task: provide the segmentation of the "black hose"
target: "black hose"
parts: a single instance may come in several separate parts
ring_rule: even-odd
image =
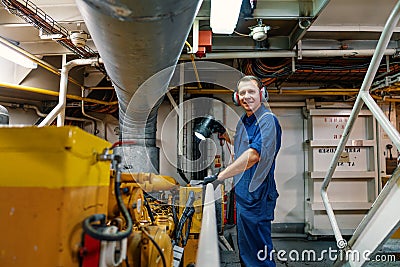
[[[192,207],[185,207],[183,214],[178,224],[175,236],[175,242],[178,243],[181,238],[182,231],[185,224],[188,219],[190,220],[190,224],[191,222],[191,218],[195,212],[195,209]],[[182,243],[183,246],[187,244],[185,244]],[[185,233],[188,235],[188,232]],[[190,230],[190,227],[189,228]]]
[[[153,225],[154,223],[155,225],[155,219],[152,211],[148,202],[146,198],[144,198],[144,203],[149,215],[150,219]]]
[[[177,214],[177,206],[175,205],[177,196],[176,195],[172,197],[172,201],[171,205],[172,211],[172,216],[174,224],[174,228],[172,229],[171,236],[174,237],[175,237],[176,232],[178,223],[179,221]],[[175,240],[176,239],[172,238],[173,245],[175,245]]]
[[[176,228],[175,237],[173,244],[177,243],[181,240],[180,239],[182,233],[183,227],[184,226],[186,221],[188,218],[189,217],[193,216],[195,210],[193,206],[195,200],[195,196],[194,191],[189,191],[188,198],[186,202],[185,207],[183,211],[180,219]]]
[[[174,196],[172,199],[172,212],[174,224],[176,226],[178,223],[178,218],[176,208],[177,210],[177,205],[175,205],[177,196]]]
[[[155,240],[151,237],[149,233],[143,228],[144,229],[141,229],[145,235],[149,238],[154,245],[158,251],[162,259],[163,265],[164,267],[168,266],[166,264],[165,256],[162,250]]]
[[[190,230],[192,222],[192,217],[195,212],[195,209],[192,207],[191,207],[188,213],[187,218],[188,216],[186,227],[186,231],[185,236],[186,237],[182,238],[182,247],[185,247],[187,243],[188,237],[189,239]]]
[[[127,228],[125,231],[111,234],[106,234],[99,231],[90,224],[96,221],[100,221],[102,226],[105,227],[105,220],[106,216],[103,214],[96,214],[89,217],[84,220],[83,224],[83,228],[84,232],[93,238],[98,240],[113,241],[119,241],[126,238],[131,234],[133,225],[132,219],[126,207],[123,202],[121,195],[120,189],[121,181],[121,172],[119,166],[121,159],[120,155],[115,155],[114,157],[116,174],[114,190],[116,199],[117,201],[118,207],[127,223]]]

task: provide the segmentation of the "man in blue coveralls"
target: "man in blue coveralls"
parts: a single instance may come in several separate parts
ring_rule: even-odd
[[[244,108],[245,113],[238,122],[234,139],[234,162],[218,174],[215,184],[221,183],[225,179],[234,177],[237,214],[238,244],[241,261],[246,267],[265,266],[276,266],[271,253],[273,247],[271,235],[271,222],[274,218],[274,211],[278,194],[274,177],[275,160],[281,145],[281,128],[276,116],[261,103],[267,101],[268,95],[261,80],[253,76],[245,76],[238,81],[237,88],[233,96],[234,102]],[[224,133],[222,137],[231,142],[228,134]]]

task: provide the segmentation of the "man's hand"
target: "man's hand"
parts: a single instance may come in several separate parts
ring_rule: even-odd
[[[223,183],[223,181],[219,180],[217,175],[216,174],[214,175],[210,175],[204,178],[203,183],[204,186],[210,183],[213,185],[214,189],[219,185]]]
[[[217,175],[210,175],[206,177],[203,179],[203,185],[208,185],[206,184],[211,183],[218,179]]]

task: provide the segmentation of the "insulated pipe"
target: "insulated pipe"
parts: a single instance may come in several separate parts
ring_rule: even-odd
[[[1,116],[1,106],[6,106],[11,108],[32,109],[35,111],[35,112],[37,116],[41,117],[45,117],[48,115],[46,114],[41,112],[37,106],[29,104],[7,103],[9,102],[0,102],[0,118]],[[65,119],[67,120],[83,122],[88,122],[92,124],[93,126],[93,133],[95,133],[95,124],[93,120],[86,119],[73,117],[66,116]],[[0,125],[1,123],[1,117],[0,119]]]
[[[288,58],[297,56],[296,51],[257,51],[255,52],[221,52],[207,53],[204,57],[200,58],[196,58],[196,60],[207,60],[224,59],[247,58]],[[363,49],[359,50],[301,50],[302,57],[313,57],[317,58],[330,57],[345,57],[368,56],[373,56],[375,49]],[[384,49],[384,55],[393,55],[396,53],[396,49]],[[180,60],[191,60],[191,55],[185,54],[180,57]]]
[[[41,127],[49,125],[53,122],[57,116],[57,126],[63,126],[65,117],[65,109],[67,97],[68,75],[70,70],[75,67],[81,65],[88,65],[97,63],[100,60],[97,58],[93,58],[91,59],[79,59],[73,60],[63,65],[61,73],[60,85],[59,100],[58,104],[56,106],[46,117],[38,126]]]
[[[370,88],[375,75],[379,67],[379,64],[382,59],[395,27],[399,20],[400,16],[400,2],[399,0],[395,7],[392,11],[386,23],[378,43],[362,85],[343,133],[331,162],[327,173],[321,186],[320,192],[328,216],[336,239],[338,248],[344,250],[347,246],[347,241],[343,238],[335,217],[333,210],[328,197],[327,190],[340,157],[340,156],[344,149],[353,126],[364,103],[363,100],[368,100],[368,106],[375,117],[379,120],[385,120],[380,116],[383,112],[377,114],[375,108],[371,109],[373,100],[369,93]],[[367,93],[369,97],[366,97]],[[397,139],[399,139],[397,133]]]
[[[182,50],[192,24],[202,1],[198,0],[187,1],[183,0],[150,0],[146,1],[134,0],[105,1],[93,0],[77,0],[77,5],[101,57],[104,61],[104,66],[116,91],[119,102],[120,122],[120,138],[123,142],[127,140],[136,144],[117,148],[113,152],[122,156],[122,164],[126,169],[122,171],[137,172],[148,172],[157,173],[159,166],[159,151],[156,145],[156,125],[158,108],[168,90],[168,84],[173,72],[173,68],[168,68],[175,65]],[[136,94],[140,87],[142,93]],[[166,69],[161,75],[157,73]]]

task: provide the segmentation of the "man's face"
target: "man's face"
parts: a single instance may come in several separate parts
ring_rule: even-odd
[[[261,105],[260,90],[257,85],[257,82],[253,80],[249,81],[243,81],[239,83],[238,88],[239,104],[244,108],[247,113],[251,113],[256,111]]]

